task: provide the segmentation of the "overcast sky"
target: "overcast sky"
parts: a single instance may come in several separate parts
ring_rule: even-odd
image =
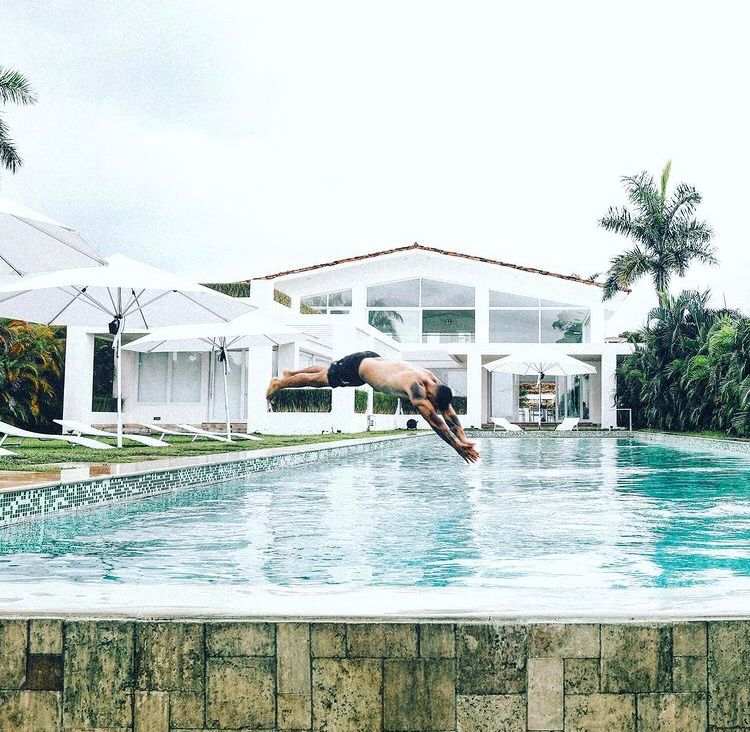
[[[601,271],[625,242],[602,232],[595,223],[609,205],[625,202],[619,177],[645,169],[657,174],[668,159],[673,159],[673,181],[691,182],[705,195],[701,213],[714,226],[721,266],[710,271],[696,268],[686,284],[710,288],[730,305],[750,307],[747,190],[750,171],[747,16],[742,3],[668,2],[378,2],[231,2],[227,0],[4,0],[1,64],[24,71],[39,94],[39,104],[5,114],[26,162],[20,173],[0,176],[1,193],[80,229],[94,247],[107,254],[117,251],[202,280],[235,279],[416,242],[584,276]]]

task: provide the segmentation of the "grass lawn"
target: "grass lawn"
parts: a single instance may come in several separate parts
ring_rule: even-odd
[[[3,444],[17,455],[0,457],[0,471],[52,471],[65,464],[134,462],[167,457],[215,454],[268,448],[322,443],[340,440],[404,434],[403,429],[399,431],[325,434],[309,436],[297,435],[265,436],[259,441],[240,440],[232,444],[203,439],[192,441],[190,437],[168,437],[169,447],[151,447],[130,443],[121,449],[103,451],[66,443],[34,440],[24,440],[20,446],[15,439],[10,438]],[[96,438],[100,441],[115,444],[114,439]]]

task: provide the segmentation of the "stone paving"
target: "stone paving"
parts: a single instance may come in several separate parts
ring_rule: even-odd
[[[184,732],[265,730],[335,732],[550,732],[555,730],[618,732],[750,730],[750,621],[691,622],[672,624],[548,624],[273,622],[156,622],[113,620],[38,620],[0,620],[0,731],[9,732]]]

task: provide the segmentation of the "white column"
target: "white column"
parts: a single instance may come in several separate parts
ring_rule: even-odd
[[[478,286],[475,290],[475,342],[480,343],[485,343],[489,342],[489,289],[485,286]]]
[[[291,343],[287,344],[283,344],[278,347],[278,367],[279,374],[280,376],[284,370],[294,370],[297,368],[298,360],[298,348],[296,343]]]
[[[264,394],[273,375],[273,347],[267,346],[250,348],[248,353],[247,416],[248,431],[263,431],[264,422],[267,411],[267,403]]]
[[[87,422],[91,421],[93,385],[94,336],[81,327],[68,327],[66,337],[63,407],[62,418]]]
[[[273,303],[274,293],[274,282],[271,280],[260,280],[251,280],[250,303],[258,307],[269,306]]]
[[[366,325],[368,321],[366,298],[367,298],[366,286],[362,285],[354,285],[352,288],[352,296],[351,319],[354,324]]]
[[[615,404],[616,388],[616,367],[617,363],[616,354],[605,349],[601,359],[601,371],[600,375],[601,391],[601,428],[615,427],[617,423],[617,416]]]
[[[355,389],[343,387],[332,389],[331,429],[347,432],[355,430]],[[348,354],[356,351],[356,334],[352,323],[343,320],[335,322],[332,343],[334,360],[339,359]]]
[[[467,356],[467,414],[462,419],[466,426],[475,427],[481,427],[482,407],[482,389],[483,381],[481,358],[481,354],[477,353],[469,353]]]

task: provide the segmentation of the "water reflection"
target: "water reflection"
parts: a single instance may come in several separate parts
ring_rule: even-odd
[[[430,439],[341,461],[252,476],[245,481],[180,492],[167,497],[39,520],[0,531],[0,577],[10,582],[69,581],[92,583],[196,583],[263,587],[462,587],[524,589],[574,588],[583,593],[609,590],[707,585],[729,576],[750,576],[750,459],[735,455],[686,452],[626,439],[531,439],[484,440],[480,464],[464,466],[449,449]]]

